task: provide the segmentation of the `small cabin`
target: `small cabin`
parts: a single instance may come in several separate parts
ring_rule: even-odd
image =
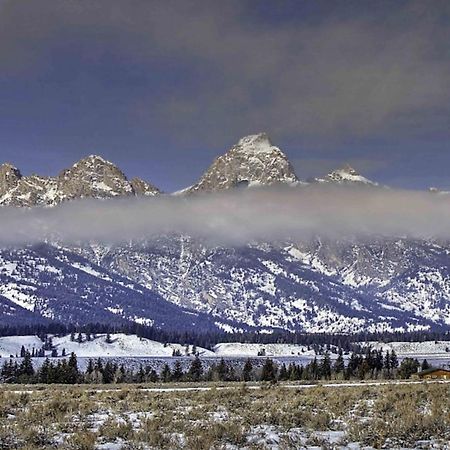
[[[423,379],[423,380],[440,379],[446,379],[450,380],[450,370],[441,368],[431,368],[419,372],[413,375],[414,378]]]

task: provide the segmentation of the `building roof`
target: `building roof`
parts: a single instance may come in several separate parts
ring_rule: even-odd
[[[417,373],[419,375],[424,375],[432,373],[438,371],[443,371],[449,373],[450,373],[450,371],[449,369],[441,368],[430,368],[425,370],[424,370]]]

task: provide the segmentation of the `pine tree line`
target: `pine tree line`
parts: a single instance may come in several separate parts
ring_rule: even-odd
[[[352,353],[346,365],[342,348],[334,362],[327,351],[321,359],[315,358],[305,366],[294,363],[277,365],[271,358],[267,358],[261,368],[255,367],[251,359],[247,359],[242,369],[237,370],[234,365],[222,359],[205,370],[202,362],[198,355],[192,360],[188,370],[184,371],[181,363],[178,359],[172,368],[166,363],[158,374],[150,365],[141,366],[136,372],[124,365],[109,361],[104,362],[101,358],[89,360],[85,372],[79,370],[76,354],[72,353],[69,358],[54,362],[47,358],[39,369],[34,370],[31,352],[26,351],[20,363],[11,359],[4,362],[0,375],[2,383],[18,383],[69,384],[84,383],[101,384],[124,383],[222,381],[264,381],[268,382],[305,380],[310,381],[326,380],[379,379],[408,378],[420,368],[424,370],[430,367],[425,359],[421,365],[417,359],[406,358],[400,364],[394,351],[384,353],[380,350],[368,349],[362,354]]]

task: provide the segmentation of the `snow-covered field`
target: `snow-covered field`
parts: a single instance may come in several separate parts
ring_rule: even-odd
[[[367,344],[376,349],[381,349],[385,352],[394,350],[396,354],[402,357],[412,357],[420,359],[426,358],[441,359],[450,359],[450,342],[444,341],[427,341],[423,342],[395,342],[387,343],[371,342]]]
[[[261,344],[239,343],[219,343],[214,348],[214,355],[222,357],[245,357],[264,356],[277,357],[286,356],[293,357],[298,356],[305,357],[310,356],[314,357],[315,351],[305,346],[293,344]]]
[[[43,345],[43,341],[36,336],[10,336],[6,337],[0,337],[0,357],[6,357],[20,355],[20,351],[22,346],[23,346],[31,352],[34,347],[38,351]]]
[[[200,356],[214,356],[213,352],[199,347],[195,348],[191,345],[187,347],[179,344],[166,344],[133,335],[117,334],[111,334],[109,344],[105,334],[91,335],[90,340],[83,333],[81,342],[78,342],[78,334],[75,334],[75,339],[71,340],[71,335],[60,337],[52,336],[52,343],[54,348],[58,351],[60,357],[64,350],[68,356],[72,351],[79,357],[144,357],[148,356],[163,357],[169,357],[173,355],[174,351],[178,351],[181,356],[186,355],[190,355],[194,349]],[[6,357],[20,355],[22,345],[32,353],[33,347],[37,352],[45,343],[36,336],[12,336],[10,337],[0,337],[0,357]],[[48,350],[45,354],[50,355],[52,351]]]
[[[219,343],[211,350],[190,345],[186,346],[173,343],[162,343],[133,335],[117,334],[111,334],[109,343],[105,334],[90,335],[89,339],[83,333],[80,340],[78,334],[72,337],[68,335],[60,337],[52,336],[52,344],[59,358],[64,352],[67,356],[73,351],[80,359],[87,358],[107,357],[121,359],[125,358],[139,360],[143,358],[160,358],[165,360],[174,357],[193,356],[194,353],[205,359],[221,358],[232,359],[245,358],[270,357],[284,361],[290,361],[295,360],[300,363],[306,363],[316,356],[314,350],[306,346],[291,344],[261,344],[239,343]],[[394,350],[399,358],[414,357],[420,360],[424,359],[442,365],[450,365],[450,342],[442,341],[427,341],[425,342],[397,342],[385,343],[371,342],[366,344],[375,349],[381,349],[385,352]],[[31,352],[40,350],[45,342],[36,336],[9,336],[0,338],[0,357],[5,358],[12,356],[20,356],[22,346]],[[51,356],[51,350],[46,350],[46,356]],[[331,353],[332,359],[337,355]]]

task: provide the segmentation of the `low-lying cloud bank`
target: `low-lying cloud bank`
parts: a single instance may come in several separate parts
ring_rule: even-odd
[[[450,195],[441,195],[422,192],[367,188],[360,189],[324,186],[239,190],[232,192],[185,197],[164,196],[153,198],[73,201],[54,208],[23,209],[10,207],[0,208],[0,242],[2,246],[30,244],[50,240],[71,243],[82,241],[96,241],[108,243],[123,243],[137,239],[147,239],[161,234],[180,233],[209,240],[213,242],[237,245],[256,240],[306,239],[318,235],[331,238],[390,236],[450,239]]]

